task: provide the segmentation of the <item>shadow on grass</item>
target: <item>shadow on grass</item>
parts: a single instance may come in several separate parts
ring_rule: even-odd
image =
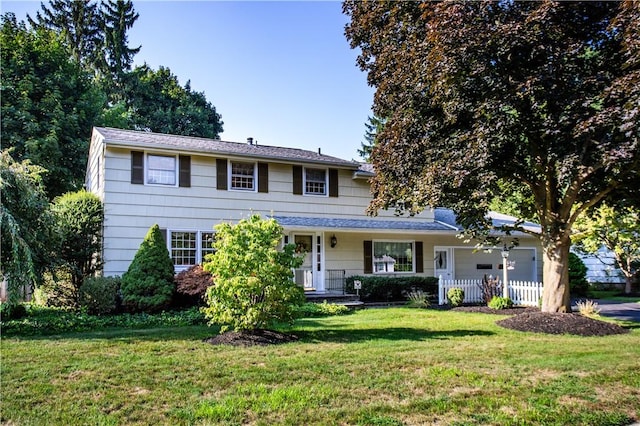
[[[490,331],[478,330],[465,330],[461,329],[451,330],[441,330],[431,331],[427,329],[403,328],[393,328],[357,329],[325,328],[316,330],[294,330],[291,333],[299,337],[302,342],[306,342],[313,343],[318,342],[351,343],[363,342],[379,340],[396,341],[405,340],[422,341],[432,339],[444,339],[459,338],[471,336],[488,336],[496,334]]]
[[[219,333],[219,327],[210,327],[203,325],[191,325],[187,326],[165,327],[133,328],[107,328],[97,331],[73,331],[61,333],[49,333],[43,334],[21,335],[14,333],[8,335],[4,335],[2,339],[35,340],[111,340],[134,341],[138,340],[151,341],[200,340]]]

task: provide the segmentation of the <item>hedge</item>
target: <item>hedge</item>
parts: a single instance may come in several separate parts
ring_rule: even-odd
[[[380,302],[403,301],[408,300],[408,293],[420,290],[429,295],[430,300],[435,300],[438,290],[438,278],[427,276],[351,276],[346,278],[345,292],[356,294],[353,284],[354,280],[359,280],[362,284],[361,288],[358,292],[362,301],[367,302]]]

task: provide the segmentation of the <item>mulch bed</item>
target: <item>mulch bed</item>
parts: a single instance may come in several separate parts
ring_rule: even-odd
[[[492,309],[487,306],[464,306],[451,309],[457,311],[506,315],[513,315],[509,318],[497,321],[496,324],[505,328],[521,331],[552,334],[568,334],[584,336],[603,336],[628,333],[629,330],[616,324],[611,323],[583,316],[577,313],[545,313],[534,307],[517,307],[509,309],[497,310]]]
[[[241,346],[245,347],[250,346],[262,346],[286,343],[297,341],[298,337],[294,335],[278,332],[273,330],[259,329],[254,330],[234,331],[229,331],[204,340],[204,342],[214,345],[224,345]]]

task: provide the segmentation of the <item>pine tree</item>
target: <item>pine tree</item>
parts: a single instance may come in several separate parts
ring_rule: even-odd
[[[49,9],[45,4],[41,4],[42,13],[38,10],[35,19],[27,16],[29,22],[34,28],[41,27],[51,29],[62,35],[65,40],[73,58],[87,68],[92,70],[96,73],[104,68],[102,53],[102,48],[104,44],[104,36],[102,30],[101,16],[98,12],[97,4],[89,0],[51,0]]]
[[[108,72],[108,80],[111,84],[111,100],[120,101],[124,100],[124,80],[126,73],[130,71],[133,61],[133,57],[140,51],[141,47],[131,48],[128,45],[128,40],[127,31],[131,29],[140,15],[134,11],[132,0],[110,0],[102,5],[101,11],[102,13],[104,26],[106,71]]]

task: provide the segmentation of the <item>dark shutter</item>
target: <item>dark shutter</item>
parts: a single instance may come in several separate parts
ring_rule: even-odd
[[[167,229],[161,228],[160,227],[160,232],[162,236],[164,242],[167,243]]]
[[[216,159],[217,179],[217,189],[222,190],[227,190],[227,185],[228,181],[227,176],[227,159]]]
[[[329,169],[329,196],[332,197],[338,197],[338,170],[336,169]]]
[[[268,163],[258,163],[258,192],[264,193],[268,193]]]
[[[303,170],[302,166],[298,166],[294,165],[293,168],[293,194],[301,195],[303,192],[303,180],[302,176]]]
[[[144,184],[144,153],[139,151],[131,151],[131,184]]]
[[[373,246],[372,241],[366,239],[363,243],[364,271],[365,274],[369,274],[373,273]]]
[[[191,161],[190,162],[191,157],[186,155],[179,155],[179,187],[191,187],[190,177],[191,175],[190,171]]]
[[[415,241],[415,249],[416,269],[416,273],[423,273],[424,271],[423,247],[423,242],[419,241]]]

